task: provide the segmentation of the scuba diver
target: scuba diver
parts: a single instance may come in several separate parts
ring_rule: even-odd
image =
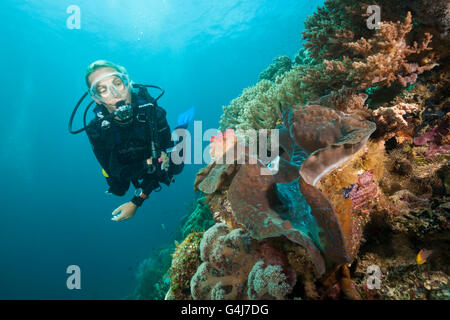
[[[106,179],[109,188],[105,193],[123,196],[127,192],[131,182],[136,189],[135,193],[131,201],[124,203],[112,212],[112,221],[121,221],[133,217],[138,209],[153,191],[158,192],[161,188],[160,182],[169,186],[174,180],[173,176],[179,174],[182,170],[185,163],[176,164],[172,162],[171,152],[177,147],[172,139],[171,131],[166,118],[166,113],[164,109],[158,106],[157,101],[164,94],[164,90],[156,86],[135,84],[131,81],[125,68],[103,59],[92,63],[86,70],[85,79],[88,89],[76,106],[69,121],[69,131],[74,134],[86,131],[95,155],[102,168],[102,172]],[[87,107],[84,113],[84,127],[76,131],[72,131],[72,123],[77,110],[84,99],[88,94],[94,99]],[[178,124],[175,129],[181,128],[186,129],[194,114],[194,107],[178,117]],[[94,109],[95,117],[86,126],[86,119],[87,111],[94,102],[98,103]],[[146,88],[155,88],[163,91],[157,98],[153,98]],[[182,143],[180,138],[177,143]]]

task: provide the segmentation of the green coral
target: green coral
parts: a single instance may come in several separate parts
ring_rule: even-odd
[[[220,130],[223,131],[228,128],[239,130],[247,130],[274,129],[281,119],[282,110],[282,106],[305,103],[310,96],[316,96],[316,90],[314,86],[309,86],[305,81],[310,71],[310,66],[314,61],[310,54],[309,50],[301,48],[296,56],[293,63],[288,56],[281,56],[274,59],[274,63],[261,73],[259,77],[260,81],[253,86],[244,89],[239,97],[232,100],[229,106],[223,106],[223,112],[220,122]],[[307,93],[313,89],[313,93],[309,94]],[[319,71],[316,75],[320,75]],[[326,82],[323,86],[327,86]]]
[[[251,87],[244,89],[241,96],[231,101],[230,105],[223,107],[223,114],[220,121],[220,128],[222,131],[228,128],[243,130],[273,129],[280,120],[282,112],[281,105],[303,103],[305,100],[301,86],[303,66],[294,65],[291,70],[286,72],[281,76],[276,78],[274,82],[263,79]]]
[[[128,297],[128,299],[137,300],[159,300],[163,299],[170,285],[169,279],[167,271],[170,268],[171,260],[170,252],[174,249],[166,247],[155,251],[151,256],[140,263],[136,276],[138,283],[132,295]]]
[[[305,29],[303,32],[303,39],[307,40],[304,45],[311,52],[311,56],[315,58],[319,61],[326,59],[342,57],[351,55],[350,49],[343,44],[349,42],[356,38],[366,37],[372,32],[366,25],[364,14],[365,12],[364,2],[359,0],[327,0],[322,7],[318,7],[316,12],[305,20]]]
[[[294,64],[299,65],[307,65],[314,64],[316,63],[314,59],[311,55],[311,51],[306,48],[301,48],[297,54],[294,58]]]
[[[201,232],[209,229],[214,223],[211,212],[209,206],[206,202],[206,197],[202,197],[197,200],[195,209],[189,216],[184,224],[181,229],[182,237],[184,239],[190,234],[194,232]]]
[[[286,72],[287,67],[277,69],[281,63],[280,60],[263,72],[260,76],[261,80],[251,87],[246,88],[239,97],[231,101],[230,105],[223,107],[223,112],[220,122],[220,130],[223,131],[228,128],[239,130],[246,130],[273,129],[280,122],[283,109],[281,108],[288,105],[303,104],[308,100],[322,94],[330,89],[330,76],[326,76],[328,70],[320,65],[308,65],[313,61],[307,50],[301,50],[297,56],[295,64],[291,64]],[[282,61],[288,61],[284,57]],[[340,80],[336,80],[337,85]]]
[[[290,58],[287,56],[283,55],[273,59],[274,63],[270,65],[267,69],[260,73],[259,78],[259,80],[264,80],[275,81],[276,77],[281,76],[292,68],[292,62]]]
[[[170,269],[170,289],[165,299],[174,300],[190,300],[191,298],[190,282],[198,267],[201,263],[200,254],[200,242],[204,232],[195,232],[188,235],[182,243],[178,245],[174,253],[173,254],[172,265]]]
[[[232,100],[229,106],[223,106],[223,114],[220,121],[220,128],[223,132],[227,128],[237,129],[238,127],[245,126],[247,122],[243,119],[248,119],[251,113],[255,110],[255,118],[258,111],[258,102],[262,99],[266,92],[270,90],[273,84],[270,80],[262,80],[255,85],[255,86],[244,89],[239,97]],[[264,111],[265,106],[260,103],[261,111]]]

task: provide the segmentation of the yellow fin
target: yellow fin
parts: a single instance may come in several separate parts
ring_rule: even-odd
[[[429,257],[430,257],[433,252],[433,250],[429,250],[423,249],[422,250],[421,249],[417,255],[416,260],[416,261],[418,265],[421,265],[427,262]]]
[[[416,258],[416,261],[418,265],[421,265],[425,262],[422,258],[420,253],[419,253]]]

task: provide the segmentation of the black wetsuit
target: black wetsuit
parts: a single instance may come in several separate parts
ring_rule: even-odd
[[[152,157],[151,138],[154,134],[157,148],[157,157],[161,156],[161,152],[173,147],[174,143],[171,139],[171,131],[166,119],[166,111],[158,106],[155,100],[150,96],[145,88],[140,87],[138,91],[132,90],[131,104],[133,108],[133,118],[126,123],[116,120],[109,121],[102,126],[102,118],[109,113],[103,105],[98,105],[94,110],[96,116],[88,126],[87,133],[96,157],[108,176],[106,179],[109,186],[109,192],[122,197],[129,190],[130,182],[137,188],[142,188],[144,194],[148,195],[154,190],[160,188],[160,182],[169,185],[174,175],[181,172],[183,164],[174,165],[170,160],[169,171],[161,170],[161,164],[157,159],[153,159],[154,166],[148,166],[146,160]],[[134,196],[131,201],[140,207],[143,201],[140,197]],[[154,106],[138,107],[150,103]],[[152,135],[151,127],[155,128]]]

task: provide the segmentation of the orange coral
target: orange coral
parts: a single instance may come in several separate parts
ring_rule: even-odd
[[[314,36],[315,32],[322,32],[313,28],[306,33],[308,41],[305,45],[312,51],[312,56],[322,62],[304,67],[300,75],[302,86],[306,96],[312,97],[324,95],[330,91],[335,98],[344,97],[333,102],[338,106],[343,107],[342,100],[349,96],[353,101],[352,96],[355,92],[377,86],[390,86],[395,83],[405,87],[416,82],[418,75],[437,66],[431,46],[432,33],[424,33],[421,37],[411,33],[412,27],[412,16],[409,11],[405,20],[396,22],[386,21],[380,23],[380,28],[372,34],[367,32],[353,34],[351,30],[347,30],[348,36],[344,37],[339,36],[339,29],[331,38],[327,39],[322,35],[318,38]],[[319,52],[315,46],[324,41],[326,43]],[[326,50],[332,48],[338,50],[326,55]],[[360,40],[354,41],[350,35],[359,36]],[[411,43],[410,38],[413,36],[417,40]],[[351,113],[355,113],[356,109],[350,108]],[[362,112],[362,117],[367,112]],[[337,109],[345,111],[341,108]]]
[[[235,145],[237,139],[233,129],[226,129],[224,133],[220,132],[217,136],[212,136],[210,140],[210,154],[213,159],[218,159],[222,157],[225,153]]]
[[[385,85],[389,86],[396,81],[404,87],[415,82],[418,75],[433,68],[436,64],[430,62],[424,65],[420,65],[417,63],[408,62],[408,57],[413,54],[419,54],[425,51],[432,50],[429,46],[432,36],[430,33],[425,33],[424,38],[420,44],[414,42],[412,46],[407,45],[406,37],[412,28],[412,17],[409,11],[404,21],[395,23],[391,22],[380,22],[380,28],[373,37],[368,40],[364,38],[358,40],[344,45],[365,58],[360,61],[356,60],[352,62],[352,69],[349,76],[355,83],[359,83],[359,88],[364,89],[376,85],[380,86]]]

